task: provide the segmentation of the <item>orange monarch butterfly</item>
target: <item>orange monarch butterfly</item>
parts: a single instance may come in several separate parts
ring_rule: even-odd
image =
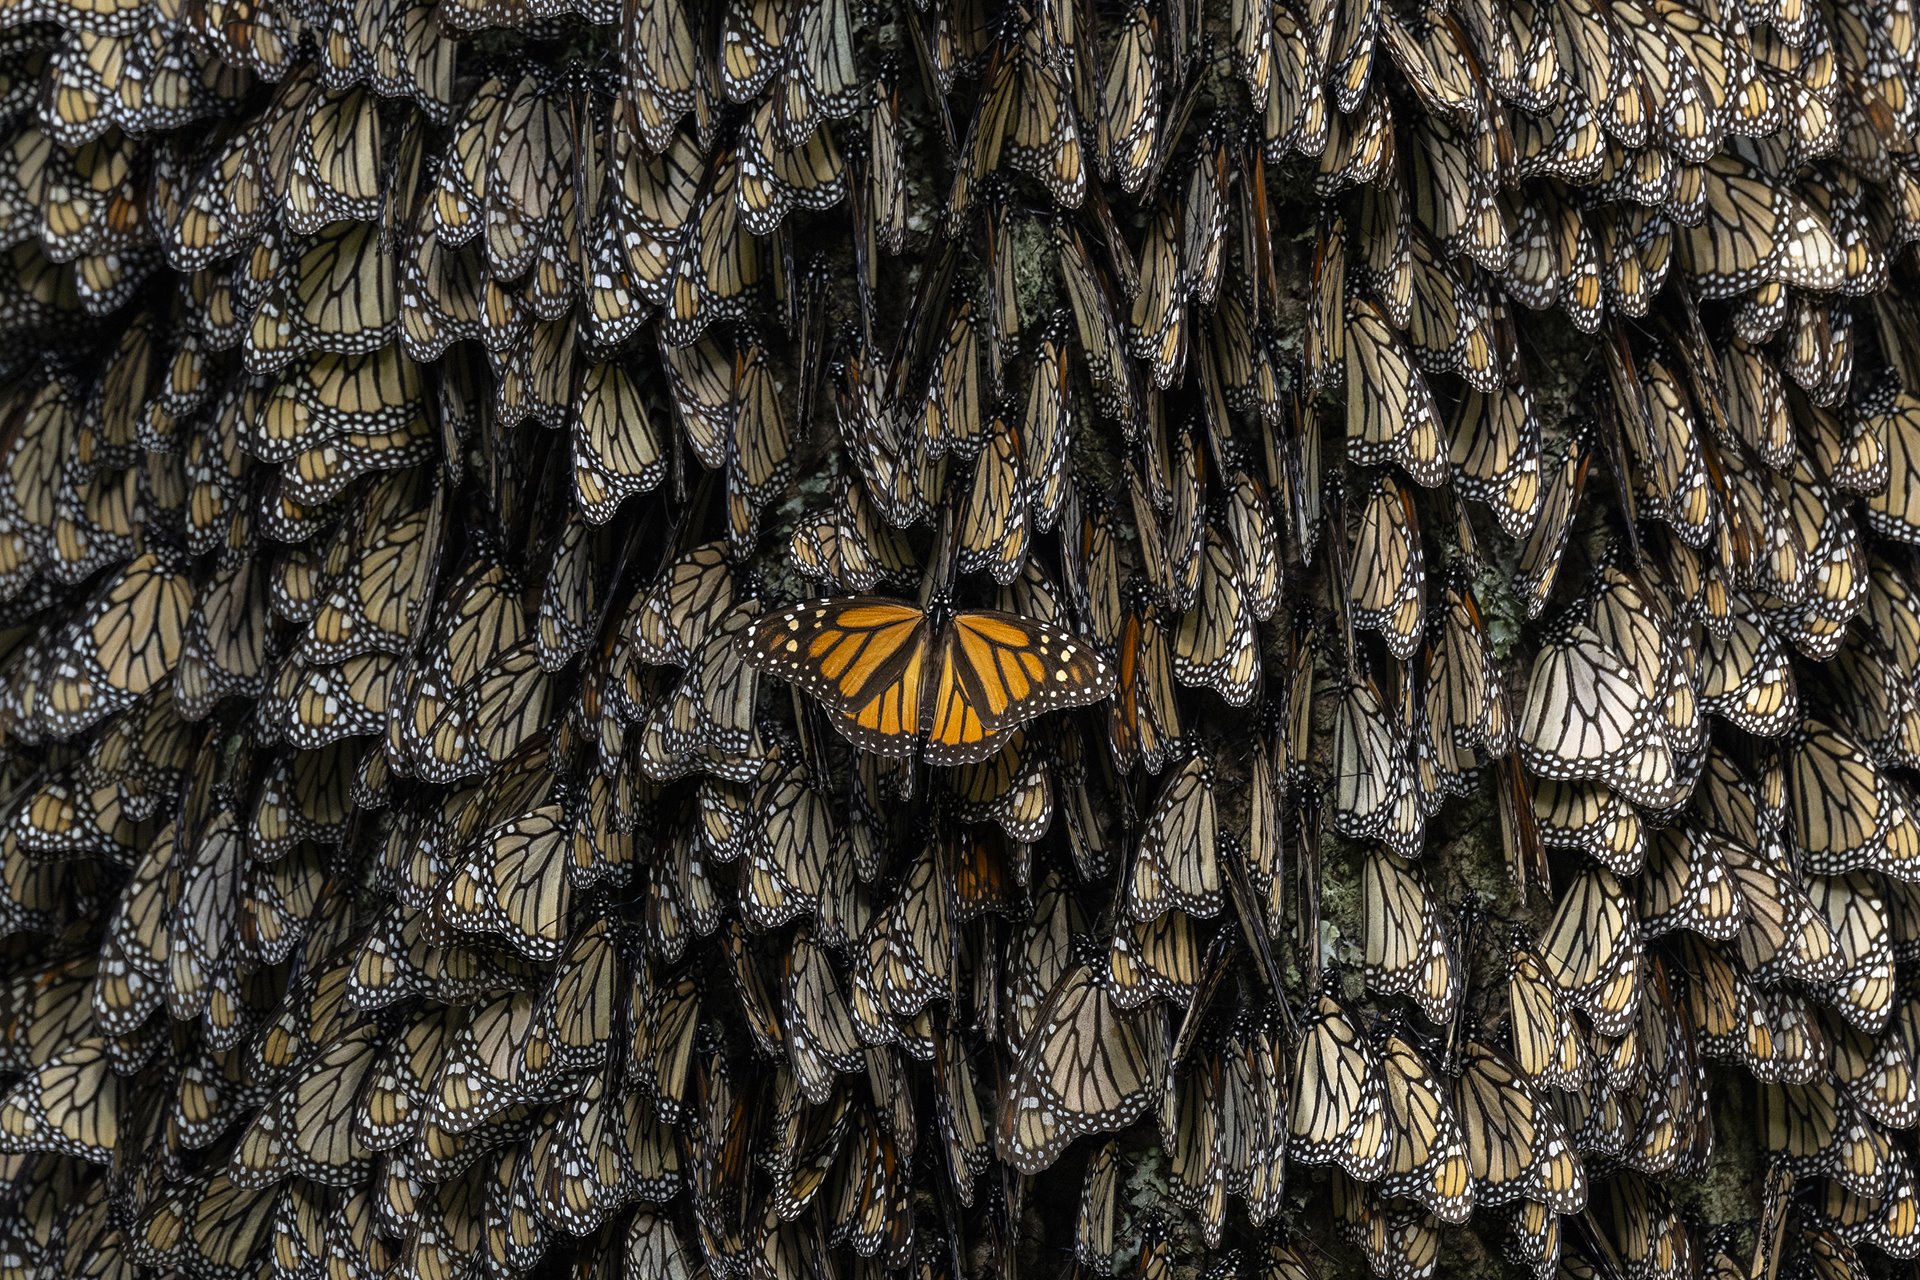
[[[854,596],[799,605],[764,618],[749,631],[742,646],[747,661],[799,685],[839,714],[834,722],[857,747],[887,756],[907,756],[919,747],[930,764],[954,765],[978,762],[1000,750],[1002,733],[1051,710],[1095,702],[1112,694],[1115,682],[1111,668],[1089,645],[1069,632],[1012,614],[989,610],[956,612],[946,616],[889,598]]]

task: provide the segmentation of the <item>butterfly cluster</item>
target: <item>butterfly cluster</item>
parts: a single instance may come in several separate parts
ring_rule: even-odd
[[[499,1280],[550,1275],[736,1280],[1040,1275],[1411,1280],[1491,1268],[1531,1280],[1853,1280],[1920,1259],[1920,263],[1920,8],[1899,0],[0,0],[0,1274],[104,1280]]]

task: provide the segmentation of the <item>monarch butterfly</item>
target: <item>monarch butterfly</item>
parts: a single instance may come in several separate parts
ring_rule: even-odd
[[[432,1091],[430,1114],[434,1122],[452,1133],[467,1133],[519,1098],[535,1096],[543,1081],[527,1067],[523,1051],[536,1024],[536,998],[532,992],[519,992],[487,1001],[473,1009],[466,1024],[454,1028],[440,1075]]]
[[[992,168],[1003,146],[1012,163],[1045,186],[1054,202],[1064,209],[1078,209],[1086,193],[1086,174],[1070,89],[1059,74],[1060,51],[1053,47],[1041,20],[1021,24],[1015,47],[1000,50],[1001,69],[994,79],[974,127],[975,175]],[[1129,91],[1138,93],[1144,86],[1130,80]],[[964,198],[953,200],[957,209],[965,209]]]
[[[1362,887],[1365,971],[1371,985],[1383,993],[1404,995],[1412,998],[1431,1021],[1444,1026],[1451,1021],[1460,994],[1461,978],[1437,907],[1417,867],[1384,850],[1371,850],[1363,866]]]
[[[1388,1124],[1392,1132],[1392,1152],[1386,1174],[1377,1185],[1382,1198],[1403,1196],[1420,1201],[1433,1215],[1447,1222],[1465,1221],[1472,1211],[1474,1195],[1466,1139],[1446,1097],[1443,1084],[1412,1044],[1398,1033],[1389,1030],[1380,1043],[1380,1059],[1386,1086]]]
[[[1541,436],[1529,389],[1519,376],[1509,378],[1505,387],[1487,394],[1471,391],[1463,397],[1448,430],[1452,443],[1451,461],[1456,488],[1467,497],[1488,505],[1505,533],[1524,538],[1534,527],[1540,512],[1544,491]]]
[[[1636,1035],[1641,1058],[1636,1079],[1621,1093],[1622,1109],[1633,1134],[1624,1156],[1630,1166],[1653,1176],[1703,1166],[1711,1144],[1711,1126],[1702,1119],[1704,1079],[1684,1017],[1672,997],[1663,960],[1657,958],[1649,965],[1649,979]]]
[[[909,527],[926,517],[930,497],[938,494],[944,481],[944,461],[933,454],[924,431],[905,441],[897,430],[889,392],[881,383],[881,372],[866,351],[854,351],[841,360],[835,387],[835,400],[841,436],[871,500],[884,520],[898,530]]]
[[[1832,687],[1843,718],[1856,727],[1860,740],[1878,763],[1887,768],[1910,768],[1920,761],[1920,711],[1893,661],[1868,634],[1851,633],[1836,655],[1831,668],[1838,677]]]
[[[6,1149],[13,1152],[48,1151],[99,1164],[108,1163],[118,1143],[121,1108],[120,1078],[111,1068],[104,1040],[96,1036],[79,1039],[31,1065],[29,1073],[0,1097],[0,1118],[4,1118]]]
[[[1835,1078],[1855,1104],[1873,1120],[1891,1130],[1911,1128],[1920,1110],[1920,1093],[1916,1092],[1913,1059],[1904,1037],[1897,1035],[1872,1038],[1842,1020],[1829,1017],[1823,1020]]]
[[[1263,109],[1261,130],[1262,156],[1268,163],[1279,163],[1291,150],[1307,156],[1318,156],[1325,145],[1331,121],[1324,81],[1318,70],[1317,37],[1309,33],[1300,19],[1283,7],[1272,12],[1275,67],[1264,102],[1255,103]]]
[[[1362,108],[1351,117],[1339,115],[1328,117],[1328,140],[1320,153],[1316,171],[1315,191],[1320,198],[1327,199],[1349,186],[1370,184],[1376,181],[1395,155],[1393,120],[1386,93],[1368,94]]]
[[[1160,74],[1159,25],[1145,5],[1135,5],[1125,13],[1116,50],[1106,70],[1098,119],[1099,144],[1096,151],[1102,176],[1114,181],[1128,195],[1140,192],[1154,166],[1158,149],[1159,107],[1162,79]]]
[[[1289,1144],[1302,1162],[1336,1165],[1360,1182],[1375,1182],[1387,1171],[1393,1150],[1393,1132],[1388,1119],[1387,1082],[1376,1052],[1338,1001],[1323,993],[1305,1019],[1293,1055],[1289,1084]]]
[[[1882,1189],[1878,1175],[1885,1174],[1866,1143],[1867,1169],[1848,1163],[1846,1148],[1865,1134],[1859,1131],[1851,1103],[1836,1088],[1831,1078],[1808,1085],[1765,1084],[1761,1090],[1766,1148],[1795,1173],[1814,1176],[1831,1175],[1851,1184],[1856,1192],[1876,1199]]]
[[[620,634],[636,661],[652,665],[687,667],[694,663],[723,619],[733,611],[737,601],[735,580],[724,541],[698,545],[664,565],[651,587],[631,603]]]
[[[1628,662],[1593,629],[1576,621],[1567,623],[1542,646],[1535,656],[1517,740],[1523,761],[1538,774],[1561,780],[1596,779],[1633,798],[1658,807],[1674,788],[1675,768],[1657,705]]]
[[[1024,730],[1012,733],[1001,750],[984,761],[961,767],[955,775],[953,793],[959,805],[955,815],[966,821],[993,821],[1013,839],[1031,842],[1040,838],[1050,826],[1057,800],[1050,753]],[[1002,877],[988,869],[996,862],[987,847],[987,838],[983,832],[980,839],[963,842],[968,848],[971,866],[964,874],[983,877],[974,886],[983,892],[991,890]],[[961,867],[954,868],[956,878],[963,874]]]
[[[759,239],[741,231],[742,217],[737,189],[741,177],[738,153],[729,150],[708,168],[697,207],[682,230],[671,261],[667,298],[667,319],[661,330],[662,340],[675,348],[693,343],[716,321],[741,317],[757,292],[765,267]]]
[[[1709,632],[1701,652],[1703,666],[1700,696],[1702,710],[1718,715],[1755,736],[1780,737],[1796,725],[1801,716],[1795,678],[1784,646],[1765,621],[1748,610],[1731,617],[1724,639]]]
[[[1371,679],[1361,678],[1346,685],[1336,710],[1333,751],[1334,769],[1334,828],[1354,838],[1380,840],[1402,858],[1416,858],[1424,847],[1426,814],[1414,768],[1411,749],[1399,720],[1389,713],[1378,688]]]
[[[981,761],[1001,748],[1000,734],[1049,711],[1096,701],[1113,693],[1114,677],[1107,663],[1071,633],[1015,615],[989,611],[959,611],[947,617],[882,597],[850,597],[791,608],[762,619],[748,631],[741,650],[747,661],[799,685],[836,712],[833,722],[857,747],[887,756],[905,756],[919,749],[930,764],[952,765]]]
[[[1360,279],[1369,287],[1386,319],[1396,331],[1404,331],[1411,325],[1413,300],[1412,221],[1410,206],[1400,190],[1385,185],[1368,190],[1361,205],[1358,238],[1363,253],[1358,262]],[[1318,313],[1330,336],[1338,320],[1339,282],[1329,281],[1322,283],[1323,296]],[[1316,271],[1331,271],[1341,266],[1340,251],[1323,245],[1316,249]],[[1323,223],[1321,235],[1338,234],[1345,224],[1337,220],[1330,224]],[[1334,337],[1329,345],[1336,351],[1344,348],[1345,337]]]
[[[600,916],[574,932],[549,983],[541,995],[536,1027],[527,1053],[530,1064],[553,1063],[563,1070],[577,1071],[599,1066],[609,1055],[620,994],[625,986],[619,949],[609,920]]]
[[[1348,1239],[1359,1249],[1373,1275],[1391,1280],[1423,1280],[1432,1274],[1438,1260],[1439,1236],[1437,1218],[1422,1206],[1403,1200],[1388,1200],[1373,1188],[1336,1173],[1333,1184],[1333,1212]]]
[[[1458,373],[1472,389],[1486,394],[1497,390],[1506,382],[1503,355],[1497,344],[1497,324],[1505,318],[1497,295],[1489,297],[1472,274],[1463,279],[1451,270],[1422,233],[1411,237],[1411,305],[1406,334],[1416,359],[1432,373]]]
[[[66,738],[127,707],[173,673],[180,659],[193,602],[193,585],[174,554],[149,551],[134,557],[101,583],[78,616],[58,633],[59,645],[46,651],[47,677],[31,702],[19,708],[19,718],[53,737]]]
[[[785,958],[785,1017],[782,1022],[788,1057],[802,1092],[814,1106],[825,1105],[833,1093],[836,1074],[854,1072],[860,1067],[860,1042],[824,950],[814,944],[803,926],[790,943]]]
[[[1504,278],[1511,297],[1534,310],[1559,305],[1579,331],[1595,333],[1604,317],[1604,295],[1598,245],[1594,232],[1572,205],[1542,189],[1534,191],[1520,208],[1513,238],[1513,257]]]
[[[1453,1083],[1452,1100],[1464,1134],[1475,1185],[1475,1204],[1491,1206],[1522,1199],[1540,1204],[1559,1216],[1580,1211],[1588,1201],[1587,1173],[1560,1124],[1503,1053],[1474,1039],[1465,1046],[1459,1078]]]
[[[1170,1103],[1174,1118],[1173,1149],[1170,1161],[1171,1199],[1189,1207],[1198,1215],[1202,1238],[1210,1244],[1217,1243],[1223,1228],[1225,1205],[1220,1123],[1219,1072],[1215,1063],[1210,1060],[1174,1083]],[[1167,1271],[1156,1225],[1149,1225],[1145,1248],[1148,1274]]]
[[[1027,480],[1027,496],[1035,529],[1045,533],[1060,523],[1072,500],[1072,482],[1069,453],[1075,423],[1064,317],[1056,315],[1044,330],[1032,358],[1029,386],[1018,436]]]
[[[1239,564],[1238,585],[1255,620],[1269,621],[1279,606],[1282,583],[1282,570],[1278,519],[1268,487],[1252,472],[1241,468],[1228,476],[1227,536]]]
[[[1190,326],[1185,304],[1191,286],[1181,262],[1176,208],[1170,203],[1163,203],[1149,228],[1141,256],[1139,289],[1134,295],[1128,325],[1131,353],[1148,364],[1151,383],[1158,389],[1166,389],[1184,370],[1187,363]]]
[[[936,1096],[941,1129],[947,1141],[951,1163],[963,1203],[972,1198],[974,1180],[986,1173],[993,1163],[993,1147],[987,1132],[987,1122],[981,1109],[973,1070],[963,1046],[956,1046],[951,1037],[937,1037],[935,1041],[936,1069],[943,1087]]]
[[[1230,705],[1246,705],[1257,696],[1261,674],[1257,627],[1241,583],[1244,573],[1220,535],[1209,524],[1199,564],[1198,592],[1173,636],[1173,673],[1184,683],[1210,685]]]
[[[241,1138],[228,1174],[239,1185],[260,1190],[290,1171],[327,1185],[350,1186],[370,1170],[373,1153],[362,1145],[351,1122],[352,1109],[380,1052],[378,1025],[367,1021],[354,1028],[301,1067],[256,1114]]]
[[[1656,830],[1649,841],[1646,867],[1639,883],[1639,910],[1642,933],[1650,937],[1682,927],[1718,941],[1732,940],[1745,914],[1745,904],[1729,870],[1724,851],[1729,841],[1699,825],[1685,821]]]
[[[366,222],[380,216],[379,175],[384,166],[374,95],[362,88],[335,94],[322,88],[306,97],[302,119],[292,127],[291,164],[286,176],[286,225],[297,234],[312,234],[329,222],[352,219]]]
[[[1452,792],[1465,788],[1467,775],[1478,762],[1476,751],[1497,759],[1511,751],[1513,728],[1503,677],[1493,654],[1491,639],[1475,597],[1463,579],[1447,585],[1442,598],[1445,609],[1435,635],[1430,632],[1423,652],[1427,679],[1423,707],[1441,787]]]
[[[365,1147],[374,1152],[389,1151],[400,1145],[416,1129],[431,1087],[443,1062],[450,1028],[455,1016],[451,1009],[416,1016],[383,1044],[369,1075],[352,1120],[355,1137]]]
[[[1477,100],[1461,42],[1464,32],[1456,25],[1423,21],[1407,24],[1383,7],[1379,12],[1380,33],[1388,55],[1430,115],[1471,114]]]
[[[1814,906],[1805,889],[1770,854],[1748,850],[1735,841],[1725,851],[1731,873],[1744,901],[1744,920],[1736,937],[1739,960],[1759,978],[1784,973],[1810,983],[1829,982],[1839,978],[1844,963],[1830,924]]]
[[[1327,214],[1316,231],[1315,248],[1309,278],[1309,304],[1302,339],[1302,364],[1306,386],[1313,391],[1338,380],[1347,366],[1347,223],[1338,213]],[[1363,239],[1369,255],[1379,254],[1391,247],[1394,237],[1376,231]],[[1368,275],[1381,295],[1392,298],[1391,282],[1370,261]],[[1389,192],[1370,189],[1365,209],[1372,212],[1377,202],[1393,199]]]
[[[448,926],[503,935],[534,960],[555,960],[561,953],[571,892],[565,866],[570,831],[560,804],[549,804],[500,824],[478,839],[446,882],[438,900],[438,912]]]
[[[1075,1234],[1075,1257],[1080,1264],[1103,1276],[1112,1274],[1116,1209],[1115,1198],[1118,1169],[1115,1144],[1110,1141],[1099,1148],[1087,1164]]]
[[[1090,966],[1082,962],[1067,969],[1052,989],[1021,1049],[1001,1102],[996,1131],[996,1148],[1002,1158],[1024,1174],[1032,1175],[1052,1165],[1069,1143],[1085,1135],[1123,1129],[1149,1112],[1153,1104],[1152,1079],[1146,1050],[1129,1016],[1117,1009]]]
[[[996,416],[988,430],[987,448],[980,454],[959,524],[958,566],[962,572],[984,571],[1002,586],[1013,582],[1026,562],[1031,536],[1029,498],[1031,486],[1024,464],[1024,453],[1019,431],[1002,416]]]
[[[393,337],[398,318],[393,261],[382,249],[375,224],[349,221],[332,224],[315,235],[294,239],[255,312],[245,340],[248,368],[259,373],[273,372],[300,355],[318,352],[362,354],[384,347]]]
[[[1228,186],[1231,169],[1230,141],[1224,130],[1210,129],[1204,137],[1202,148],[1195,154],[1185,185],[1179,253],[1186,265],[1188,296],[1198,306],[1212,308],[1218,302],[1228,229]],[[1242,235],[1258,235],[1257,227],[1264,225],[1264,213],[1257,207],[1247,212],[1251,222],[1241,222]],[[1259,265],[1260,251],[1256,244],[1249,270],[1265,277],[1268,272]],[[1265,285],[1271,289],[1270,276]]]
[[[1624,1035],[1629,1029],[1639,1001],[1642,953],[1636,914],[1617,877],[1603,868],[1587,868],[1569,885],[1539,946],[1551,978],[1564,995],[1587,1014],[1595,1029],[1603,1034]]]
[[[925,398],[923,429],[928,450],[936,458],[953,452],[971,458],[986,444],[989,421],[983,405],[987,393],[981,371],[981,343],[972,300],[963,298],[949,308],[946,332],[935,355]]]
[[[856,968],[855,983],[871,983],[877,1001],[894,1020],[913,1020],[933,999],[951,996],[954,978],[951,933],[950,889],[940,850],[928,845],[906,871],[889,906],[876,917],[862,941],[869,964],[865,971]]]
[[[1446,483],[1448,447],[1428,383],[1410,359],[1400,337],[1389,325],[1378,304],[1363,298],[1350,298],[1346,311],[1347,434],[1350,460],[1362,467],[1396,463],[1418,484],[1431,488]]]
[[[844,166],[830,130],[816,126],[807,139],[796,147],[784,141],[776,101],[763,98],[750,119],[740,127],[741,180],[737,192],[744,228],[756,236],[771,236],[794,207],[823,211],[838,203],[845,196]]]
[[[1861,872],[1844,876],[1807,878],[1808,896],[1831,930],[1842,971],[1837,978],[1818,987],[1826,1002],[1856,1027],[1870,1034],[1878,1034],[1891,1014],[1894,991],[1893,958],[1884,903]]]
[[[1864,867],[1896,873],[1920,855],[1920,832],[1895,781],[1877,768],[1870,757],[1844,730],[1809,716],[1788,739],[1786,782],[1791,817],[1790,834],[1808,872],[1833,876]]]
[[[596,362],[588,366],[573,400],[572,423],[575,496],[586,519],[595,525],[608,521],[626,497],[654,489],[666,475],[665,446],[628,371],[618,362]]]
[[[1146,923],[1173,909],[1203,918],[1219,912],[1223,899],[1215,848],[1217,820],[1213,773],[1209,764],[1197,754],[1167,778],[1144,824],[1128,892],[1128,913],[1135,922]]]
[[[842,489],[833,514],[796,528],[788,550],[797,572],[816,580],[832,591],[869,592],[881,584],[903,585],[918,566],[899,533],[881,520],[863,485],[851,480]]]
[[[1682,250],[1702,298],[1721,298],[1744,292],[1765,280],[1776,280],[1795,287],[1822,292],[1838,291],[1845,279],[1845,258],[1826,221],[1815,208],[1786,188],[1778,186],[1731,154],[1688,157],[1705,165],[1708,217],[1682,235]]]
[[[1410,494],[1383,471],[1372,485],[1352,551],[1352,560],[1347,594],[1355,628],[1379,630],[1391,655],[1405,662],[1412,657],[1424,632],[1424,553]]]
[[[1679,1003],[1689,1019],[1695,1042],[1703,1056],[1743,1063],[1758,1079],[1773,1081],[1797,1074],[1791,1061],[1782,1060],[1767,1000],[1754,989],[1744,972],[1721,951],[1695,939],[1686,939],[1676,955],[1674,970],[1683,977]]]
[[[1174,435],[1169,450],[1167,437],[1157,430],[1146,453],[1148,465],[1144,471],[1130,467],[1129,490],[1137,531],[1159,530],[1158,536],[1143,536],[1139,544],[1148,582],[1161,593],[1170,607],[1183,612],[1193,607],[1199,590],[1207,526],[1204,507],[1205,468],[1191,430]]]
[[[1203,941],[1193,916],[1179,910],[1170,910],[1144,922],[1129,918],[1117,925],[1106,963],[1106,981],[1114,991],[1114,1003],[1122,1009],[1136,1009],[1152,999],[1178,1007],[1191,1001],[1204,980],[1200,950]]]
[[[1826,1182],[1819,1209],[1827,1229],[1854,1246],[1868,1243],[1895,1258],[1910,1254],[1915,1246],[1915,1198],[1911,1175],[1897,1163],[1889,1174],[1886,1193],[1877,1201],[1860,1197],[1840,1182],[1831,1179]]]
[[[1586,1086],[1592,1066],[1585,1043],[1570,1007],[1549,978],[1544,959],[1519,935],[1509,947],[1507,979],[1513,1057],[1516,1067],[1530,1080],[1577,1092]]]
[[[1126,359],[1127,345],[1109,302],[1110,291],[1103,287],[1082,239],[1068,227],[1056,227],[1054,232],[1061,277],[1067,293],[1079,342],[1096,394],[1097,407],[1104,416],[1132,425],[1139,416],[1139,400],[1132,383],[1132,374]]]

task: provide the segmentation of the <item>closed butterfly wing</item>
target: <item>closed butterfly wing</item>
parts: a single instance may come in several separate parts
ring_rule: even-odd
[[[1067,970],[1055,986],[1020,1053],[1001,1100],[995,1143],[1001,1157],[1023,1173],[1034,1174],[1052,1165],[1071,1142],[1089,1134],[1123,1129],[1148,1113],[1154,1098],[1146,1049],[1129,1016],[1118,1010],[1090,967],[1082,963]]]

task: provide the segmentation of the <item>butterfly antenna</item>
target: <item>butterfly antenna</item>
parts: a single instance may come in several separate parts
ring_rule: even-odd
[[[676,511],[673,523],[668,527],[664,540],[662,560],[655,573],[666,566],[673,558],[687,550],[684,540],[695,509],[693,504],[675,503]],[[717,474],[703,471],[702,480],[703,485],[711,482],[706,477]],[[677,466],[678,460],[678,449],[674,451]]]
[[[962,1224],[954,1210],[950,1188],[952,1178],[950,1169],[948,1180],[934,1179],[932,1189],[945,1229],[951,1274],[957,1278],[968,1274],[960,1263],[963,1255],[962,1234]],[[1002,1171],[1006,1169],[1005,1164],[1000,1164]]]

